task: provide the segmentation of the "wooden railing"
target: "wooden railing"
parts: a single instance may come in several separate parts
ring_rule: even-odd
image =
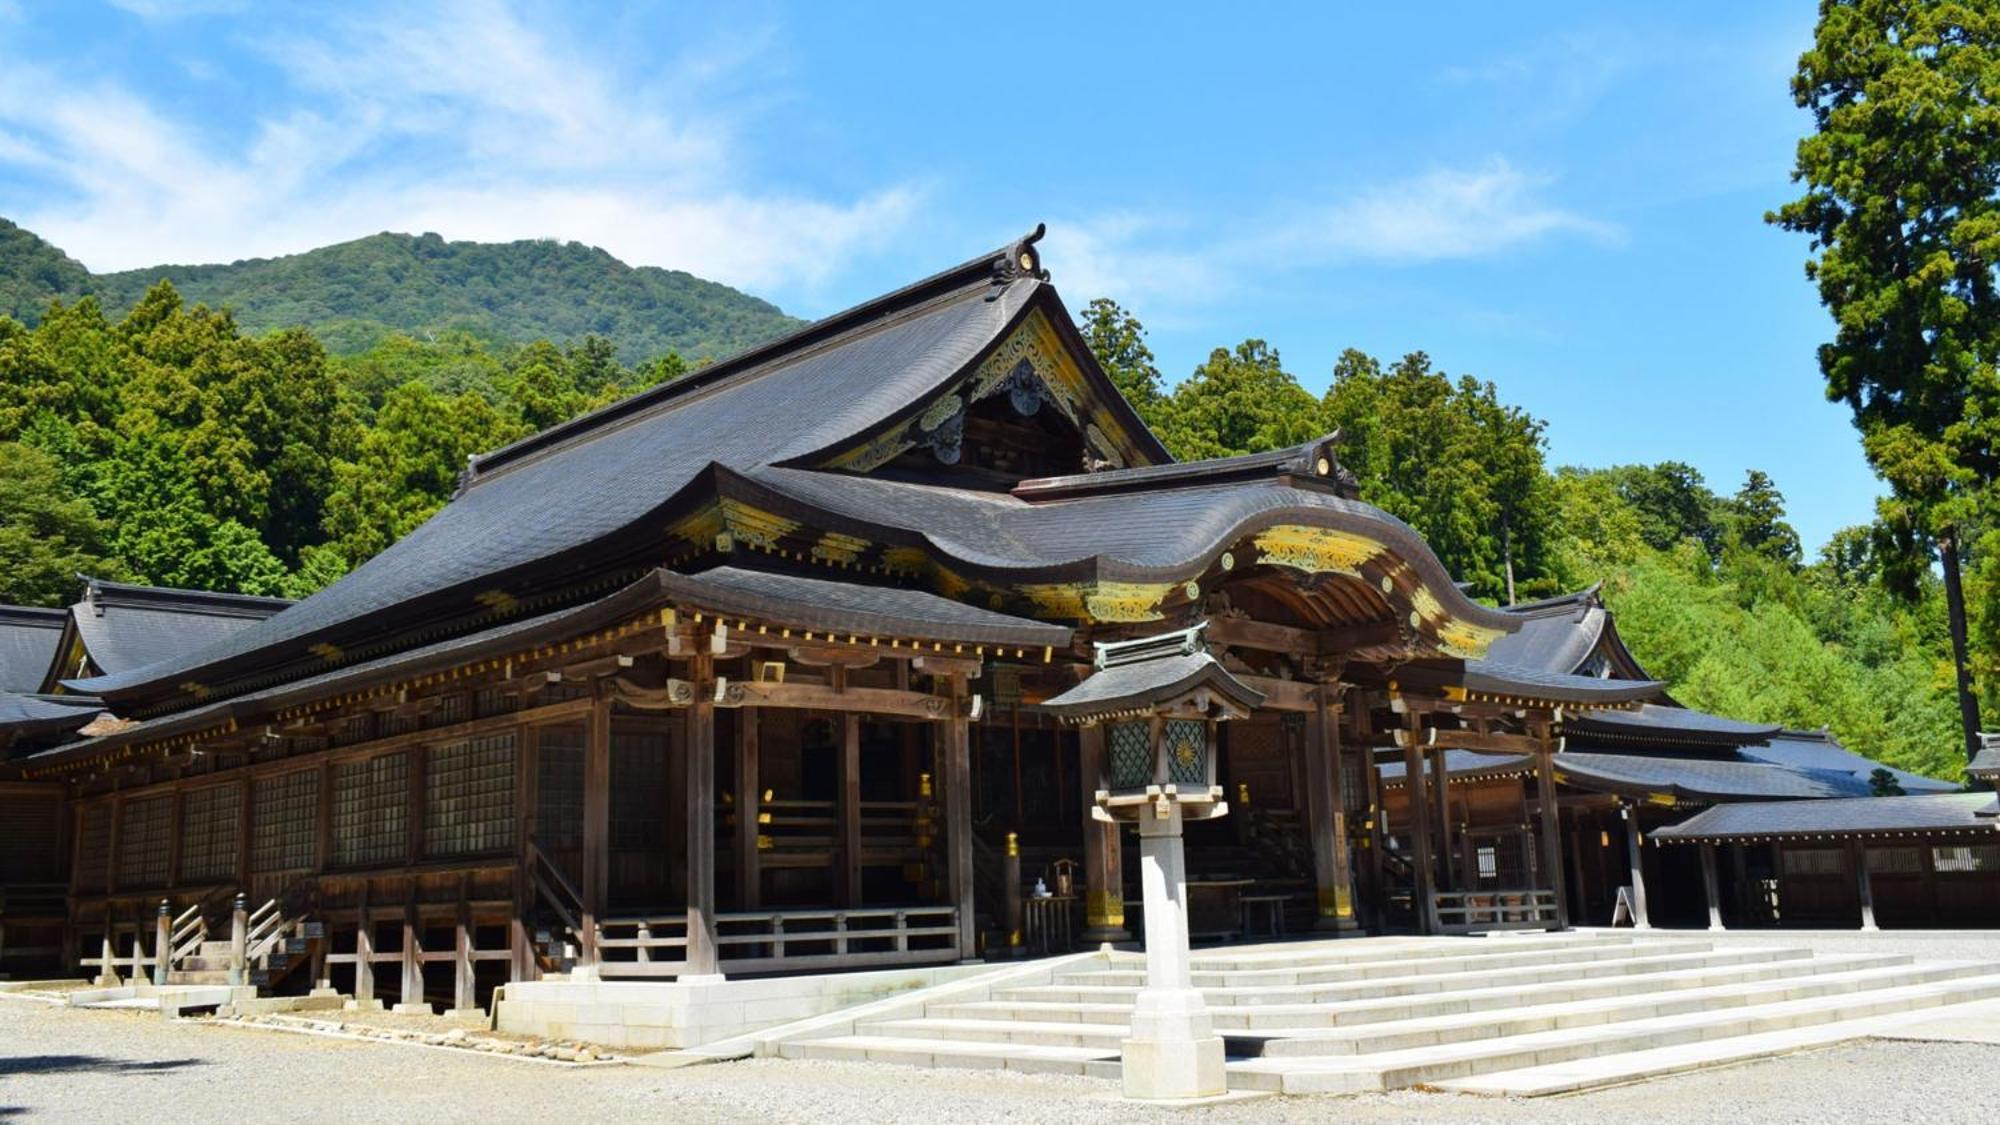
[[[718,954],[725,972],[744,973],[856,968],[897,964],[917,964],[956,960],[957,912],[950,906],[897,907],[720,913],[716,917]],[[686,923],[684,914],[606,919],[598,925],[599,973],[604,977],[673,977],[685,973]]]
[[[1452,934],[1506,930],[1555,928],[1559,923],[1555,892],[1549,889],[1438,892],[1434,896],[1439,923],[1443,932]]]

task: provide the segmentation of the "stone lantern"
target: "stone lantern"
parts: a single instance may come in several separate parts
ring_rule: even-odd
[[[1136,824],[1140,839],[1147,980],[1135,1003],[1130,1038],[1123,1043],[1123,1086],[1128,1098],[1185,1099],[1225,1094],[1223,1041],[1215,1034],[1201,994],[1191,984],[1183,824],[1227,815],[1228,807],[1217,779],[1217,722],[1248,715],[1264,696],[1238,680],[1210,655],[1202,639],[1203,625],[1144,639],[1097,645],[1091,674],[1072,689],[1046,702],[1045,707],[1067,723],[1104,727],[1104,769],[1095,792],[1094,818]]]

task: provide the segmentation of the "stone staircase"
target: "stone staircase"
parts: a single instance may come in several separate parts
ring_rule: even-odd
[[[1544,1094],[1609,1084],[1860,1037],[1913,1012],[2000,997],[2000,965],[1957,961],[1922,961],[1891,951],[1825,957],[1780,945],[1719,947],[1700,936],[1565,933],[1284,943],[1196,953],[1193,976],[1227,1045],[1230,1088],[1291,1093],[1350,1093],[1422,1086],[1489,1094]],[[995,988],[985,997],[922,1001],[858,1016],[851,1025],[773,1042],[781,1056],[1066,1073],[1115,1079],[1133,1002],[1145,976],[1139,954],[1110,953],[1065,967],[1042,982]]]

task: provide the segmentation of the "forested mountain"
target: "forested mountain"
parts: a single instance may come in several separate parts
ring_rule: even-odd
[[[718,358],[785,333],[801,323],[767,302],[678,270],[629,266],[602,250],[572,242],[533,240],[502,243],[447,242],[438,235],[379,234],[290,256],[211,265],[169,265],[95,275],[36,235],[0,218],[0,314],[33,326],[53,299],[95,295],[108,316],[118,317],[135,306],[152,285],[165,278],[190,303],[230,309],[241,328],[254,333],[295,326],[308,327],[332,354],[358,354],[396,331],[423,338],[457,330],[496,345],[547,339],[565,345],[593,335],[616,341],[620,361],[634,365],[672,352],[691,359]]]

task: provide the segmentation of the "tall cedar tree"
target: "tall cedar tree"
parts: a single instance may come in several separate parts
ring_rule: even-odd
[[[1881,513],[1905,551],[1937,553],[1945,583],[1962,726],[1968,755],[1978,752],[1979,715],[1969,666],[1961,562],[1981,491],[2000,473],[2000,379],[1994,368],[2000,325],[1994,270],[2000,247],[2000,12],[1992,3],[1897,0],[1823,0],[1813,47],[1801,56],[1792,88],[1797,103],[1813,113],[1816,132],[1799,142],[1794,178],[1806,191],[1766,220],[1812,237],[1807,271],[1836,322],[1834,338],[1818,350],[1829,398],[1849,404],[1871,463],[1893,490]]]

